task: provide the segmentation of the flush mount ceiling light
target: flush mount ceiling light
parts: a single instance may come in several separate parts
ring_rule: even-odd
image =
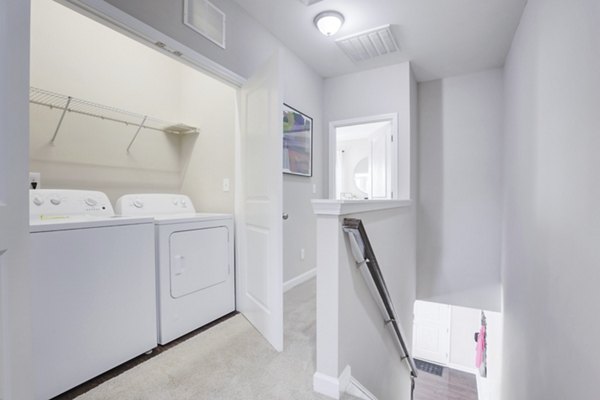
[[[344,22],[344,16],[340,13],[336,11],[325,11],[318,14],[314,19],[314,23],[320,32],[326,36],[331,36],[338,32]]]

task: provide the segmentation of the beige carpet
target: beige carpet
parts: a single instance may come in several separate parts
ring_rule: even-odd
[[[311,280],[287,293],[285,297],[285,350],[281,353],[276,352],[248,322],[242,315],[238,315],[182,343],[78,397],[77,400],[103,400],[108,399],[131,400],[174,400],[267,399],[318,400],[327,398],[312,392],[312,377],[315,367],[315,281]]]

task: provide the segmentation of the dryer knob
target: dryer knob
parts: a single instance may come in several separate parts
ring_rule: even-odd
[[[93,207],[97,205],[98,203],[95,199],[91,198],[87,198],[83,201],[85,201],[85,204],[91,207]]]
[[[142,201],[138,199],[133,201],[133,206],[137,208],[142,208],[144,205]]]
[[[37,206],[42,206],[40,205],[44,204],[44,199],[41,197],[37,196],[33,198],[33,204]]]
[[[50,203],[56,206],[60,205],[61,203],[61,199],[57,197],[54,197],[50,199]]]
[[[185,199],[182,199],[180,203],[182,204],[180,205],[184,208],[187,208],[187,203]]]
[[[173,205],[178,206],[179,204],[179,200],[178,198],[174,198],[172,202],[173,202]]]

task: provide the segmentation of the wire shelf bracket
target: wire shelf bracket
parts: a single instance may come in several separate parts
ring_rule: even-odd
[[[129,144],[127,148],[127,152],[129,153],[131,148],[133,144],[137,138],[140,132],[144,126],[144,124],[146,121],[148,117],[146,116],[145,115],[135,134]]]
[[[55,141],[63,121],[72,99],[73,98],[69,97],[68,96],[67,101],[60,118],[57,125],[54,133],[51,140],[51,144],[54,144]]]

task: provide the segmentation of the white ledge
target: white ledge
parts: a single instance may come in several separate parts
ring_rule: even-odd
[[[316,199],[312,201],[314,213],[317,215],[342,215],[353,214],[391,209],[397,208],[408,207],[412,205],[412,200],[344,200],[322,199]]]

